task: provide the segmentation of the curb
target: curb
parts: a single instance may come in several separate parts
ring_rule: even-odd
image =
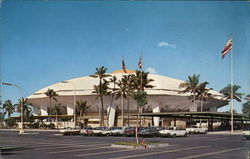
[[[145,149],[145,147],[143,146],[137,146],[123,145],[111,144],[111,147],[117,148],[121,148],[134,149]],[[162,147],[166,147],[170,145],[167,143],[163,143],[165,144],[155,144],[147,145],[147,148],[153,148]]]

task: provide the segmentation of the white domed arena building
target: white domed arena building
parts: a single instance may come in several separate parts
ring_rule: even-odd
[[[100,99],[94,91],[94,85],[99,85],[99,79],[87,76],[66,80],[41,89],[29,96],[28,101],[32,104],[34,115],[47,116],[47,108],[50,104],[50,100],[44,93],[49,89],[53,89],[58,94],[57,101],[52,100],[52,106],[57,103],[61,103],[61,105],[67,107],[67,115],[72,117],[73,113],[74,101],[87,101],[87,103],[90,107],[78,121],[84,123],[85,126],[99,126],[100,112],[101,104]],[[201,112],[201,105],[200,101],[196,100],[196,107],[190,99],[190,93],[179,93],[180,90],[179,85],[185,81],[155,74],[149,74],[147,78],[155,80],[149,84],[155,87],[148,89],[144,89],[147,93],[148,103],[143,109],[143,113],[149,113],[154,114],[165,113],[169,114],[179,112]],[[114,99],[112,104],[111,96],[104,96],[104,122],[105,126],[122,126],[121,120],[122,118],[121,112],[122,104],[122,98]],[[209,92],[213,95],[204,102],[202,112],[216,112],[218,108],[228,104],[228,101],[218,92],[212,90]],[[137,113],[137,103],[129,96],[129,109],[128,106],[127,99],[124,99],[124,126],[136,126],[136,116],[128,116]],[[172,118],[165,119],[156,116],[147,116],[142,118],[142,126],[167,126],[172,125]],[[116,76],[119,81],[124,75],[133,74],[136,72],[128,69],[125,74],[123,69],[110,73],[111,76]],[[185,125],[186,121],[184,118],[178,121],[180,125]],[[108,86],[112,88],[112,83]],[[108,77],[106,79],[108,80],[112,77]],[[110,108],[110,113],[107,112]],[[109,117],[106,115],[109,114]]]

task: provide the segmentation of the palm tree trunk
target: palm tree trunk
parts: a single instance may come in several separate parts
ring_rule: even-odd
[[[101,94],[101,127],[105,126],[104,125],[104,119],[103,106],[103,96]]]
[[[193,97],[194,105],[194,110],[196,107],[196,112],[197,110],[196,106],[195,93],[193,93]]]
[[[203,100],[201,100],[201,112],[203,112]]]
[[[127,98],[127,111],[129,114],[129,95]],[[128,124],[128,128],[130,126],[130,122],[129,115],[127,115]]]
[[[136,139],[137,144],[139,144],[138,134],[138,130],[139,116],[139,109],[137,115],[137,120],[135,133]]]
[[[58,128],[58,119],[57,110],[56,113],[56,128]]]
[[[201,104],[201,111],[202,113],[203,101],[204,100],[200,100]],[[201,120],[203,119],[200,119],[200,127],[201,125]]]
[[[51,115],[52,114],[51,111],[51,98],[49,98],[50,100],[49,113],[49,117],[50,115],[49,119],[50,123],[52,122]]]
[[[122,128],[124,125],[124,97],[122,92]]]

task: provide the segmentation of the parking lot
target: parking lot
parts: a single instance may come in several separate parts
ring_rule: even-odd
[[[2,151],[1,154],[0,159],[69,159],[73,158],[78,159],[128,159],[132,158],[141,159],[148,159],[152,158],[163,159],[169,158],[170,159],[190,159],[194,158],[211,159],[249,159],[250,140],[247,140],[240,135],[218,134],[204,134],[188,135],[188,137],[166,138],[145,138],[145,141],[159,141],[170,144],[166,147],[157,148],[135,149],[113,148],[109,147],[112,143],[120,141],[134,141],[135,137],[122,137],[104,136],[100,137],[90,136],[65,136],[57,135],[59,132],[44,132],[44,131],[36,133],[23,135],[18,135],[16,131],[0,131],[0,146],[7,148],[16,148],[10,151]]]

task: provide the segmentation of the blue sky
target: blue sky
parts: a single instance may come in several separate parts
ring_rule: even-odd
[[[230,54],[222,60],[220,54],[230,34],[233,34],[234,46],[234,82],[242,87],[239,91],[246,94],[250,93],[250,14],[250,2],[186,2],[158,1],[154,2],[146,1],[122,1],[118,2],[110,1],[38,1],[7,1],[3,0],[1,8],[1,81],[17,84],[23,88],[22,96],[26,97],[44,87],[68,79],[93,74],[96,67],[103,66],[107,67],[110,72],[121,69],[121,60],[123,56],[128,69],[137,69],[138,58],[142,53],[144,70],[171,77],[186,80],[188,75],[199,74],[201,82],[208,81],[211,88],[218,91],[230,83]],[[15,103],[21,95],[17,88],[6,86],[2,86],[1,90],[3,101],[10,99]],[[241,103],[235,103],[237,111],[241,113]],[[229,110],[229,105],[220,110]]]

